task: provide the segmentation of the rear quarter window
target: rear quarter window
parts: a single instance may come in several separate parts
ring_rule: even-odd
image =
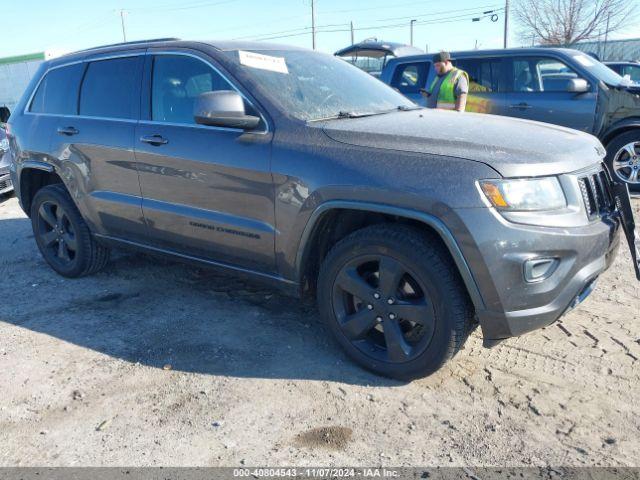
[[[55,68],[46,73],[39,85],[30,105],[29,111],[33,113],[39,113],[65,115],[74,115],[78,113],[78,91],[84,69],[84,64],[80,63],[77,64]]]

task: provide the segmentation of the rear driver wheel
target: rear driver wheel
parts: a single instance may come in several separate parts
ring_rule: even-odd
[[[429,375],[437,370],[458,351],[466,338],[473,313],[466,291],[448,254],[436,239],[410,227],[390,224],[373,226],[355,232],[338,243],[328,254],[321,268],[318,284],[318,301],[322,318],[338,342],[355,361],[366,368],[384,376],[406,380]]]
[[[32,226],[37,245],[46,262],[59,274],[69,278],[79,277],[96,272],[104,267],[108,261],[110,251],[96,242],[89,230],[80,213],[63,185],[57,184],[43,187],[36,193],[31,206],[31,215]]]

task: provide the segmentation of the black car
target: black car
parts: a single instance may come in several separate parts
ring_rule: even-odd
[[[596,138],[584,132],[503,117],[424,110],[378,80],[334,56],[286,46],[244,42],[199,42],[163,40],[118,45],[79,52],[44,62],[9,120],[11,172],[20,204],[31,220],[35,241],[48,264],[62,276],[78,277],[96,272],[106,265],[111,247],[128,247],[201,265],[217,267],[270,283],[293,295],[315,295],[323,321],[345,351],[364,367],[392,377],[412,378],[436,371],[460,349],[469,333],[479,321],[486,345],[548,325],[586,298],[615,257],[623,228],[632,241],[633,221],[626,186],[615,185],[603,165],[605,150]]]

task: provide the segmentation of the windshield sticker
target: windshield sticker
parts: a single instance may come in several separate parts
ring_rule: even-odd
[[[591,59],[591,58],[585,55],[578,55],[574,57],[580,64],[586,67],[591,67],[595,64],[594,63]]]
[[[281,73],[285,74],[289,73],[284,57],[276,57],[245,51],[239,51],[239,59],[241,64],[249,67]]]

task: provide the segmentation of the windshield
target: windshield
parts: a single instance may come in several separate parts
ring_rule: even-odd
[[[405,97],[377,79],[344,61],[336,57],[321,53],[305,51],[273,51],[231,51],[226,53],[234,58],[260,91],[284,111],[296,118],[305,121],[319,120],[326,118],[376,114],[399,109],[416,108],[418,107]]]
[[[577,54],[572,56],[573,58],[599,80],[603,81],[606,84],[612,86],[619,86],[625,83],[624,79],[618,74],[602,63],[585,54]]]
[[[622,65],[621,68],[621,72],[623,76],[629,76],[630,80],[637,84],[640,83],[640,65]]]
[[[379,77],[388,59],[394,57],[394,55],[390,53],[378,50],[355,50],[343,55],[338,56],[349,63],[370,74]]]

